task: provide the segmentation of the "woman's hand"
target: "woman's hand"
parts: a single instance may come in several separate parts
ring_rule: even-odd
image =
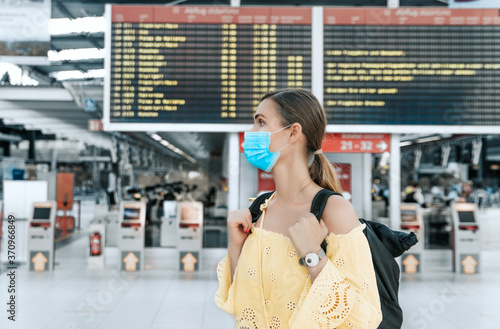
[[[328,233],[328,228],[322,219],[319,223],[315,216],[311,212],[301,218],[288,229],[291,240],[300,258],[305,257],[308,253],[320,251],[318,250],[321,249],[321,244],[327,235]]]
[[[241,210],[230,211],[228,214],[227,226],[228,228],[229,244],[237,247],[241,247],[245,241],[251,228],[252,224],[252,217],[249,209],[239,209]]]

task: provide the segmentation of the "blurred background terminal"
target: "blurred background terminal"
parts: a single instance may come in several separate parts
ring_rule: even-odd
[[[235,0],[195,1],[16,0],[0,2],[0,286],[0,328],[177,328],[234,328],[234,318],[216,307],[213,298],[218,285],[215,268],[227,252],[227,211],[248,207],[248,199],[275,188],[272,174],[256,169],[246,160],[242,146],[244,132],[250,130],[260,97],[272,89],[291,87],[311,90],[326,109],[328,122],[322,150],[336,167],[345,197],[353,204],[358,216],[386,224],[395,230],[416,232],[420,243],[398,259],[401,268],[400,303],[405,314],[403,328],[497,328],[499,322],[500,258],[500,1],[374,0],[285,1]]]

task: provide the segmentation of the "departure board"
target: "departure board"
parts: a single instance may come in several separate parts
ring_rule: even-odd
[[[498,9],[478,9],[474,10],[430,8],[409,8],[391,9],[369,8],[324,8],[324,104],[330,124],[427,125],[500,125],[500,18]]]
[[[236,8],[232,7],[154,6],[111,6],[111,33],[109,123],[193,123],[202,124],[221,123],[244,124],[252,123],[254,112],[261,98],[266,92],[277,88],[296,87],[311,89],[311,8],[271,7],[258,7]]]

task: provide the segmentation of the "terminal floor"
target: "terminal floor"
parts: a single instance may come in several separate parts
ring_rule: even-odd
[[[17,314],[15,323],[7,320],[6,305],[8,279],[4,270],[0,277],[0,328],[45,329],[170,329],[234,329],[233,317],[217,308],[212,299],[217,288],[215,268],[190,275],[170,270],[147,270],[141,273],[123,273],[110,266],[103,270],[88,269],[86,265],[87,240],[83,234],[57,249],[56,258],[57,264],[55,272],[43,273],[29,272],[26,266],[18,268],[17,287]],[[481,274],[473,275],[455,274],[451,272],[451,254],[449,250],[427,250],[423,258],[424,270],[422,274],[402,276],[400,288],[400,302],[404,312],[404,329],[460,329],[464,328],[487,329],[500,328],[500,251],[496,248],[482,251]]]
[[[57,250],[57,268],[53,273],[36,273],[27,271],[26,266],[20,267],[17,280],[17,317],[15,323],[8,321],[5,310],[1,311],[0,328],[59,329],[93,328],[108,329],[168,329],[234,329],[233,318],[216,307],[212,299],[217,287],[215,271],[211,270],[189,275],[167,270],[150,270],[139,273],[121,273],[110,266],[104,270],[89,270],[85,264],[86,239],[81,238]],[[432,257],[428,257],[425,273],[411,276],[403,275],[400,288],[400,301],[405,314],[404,329],[424,328],[449,329],[468,328],[483,329],[497,328],[500,321],[500,251],[486,251],[482,253],[482,274],[473,276],[451,273],[448,263],[452,254],[432,251]],[[7,282],[6,272],[2,272],[0,280],[1,295],[6,296]],[[2,309],[6,308],[6,302],[3,296],[1,300]]]

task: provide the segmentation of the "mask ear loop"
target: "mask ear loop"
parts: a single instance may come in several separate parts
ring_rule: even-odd
[[[290,145],[290,143],[287,144],[275,152],[280,152],[282,150],[286,147]]]
[[[274,134],[283,130],[291,126],[293,124],[289,124],[289,125],[282,128],[274,132],[270,133],[270,135]]]
[[[270,134],[271,135],[283,130],[291,126],[293,124],[291,124],[278,130]],[[279,152],[291,144],[289,143],[287,144],[275,152]]]
[[[260,225],[260,229],[258,242],[259,256],[259,263],[258,261],[259,266],[260,282],[261,297],[264,310],[264,312],[266,320],[267,328],[270,328],[268,320],[268,318],[265,300],[264,296],[263,285],[262,261],[261,237],[267,208],[269,202],[274,196],[276,192],[272,194],[270,198],[265,201],[265,203],[260,206],[260,209],[262,213],[262,221]]]

